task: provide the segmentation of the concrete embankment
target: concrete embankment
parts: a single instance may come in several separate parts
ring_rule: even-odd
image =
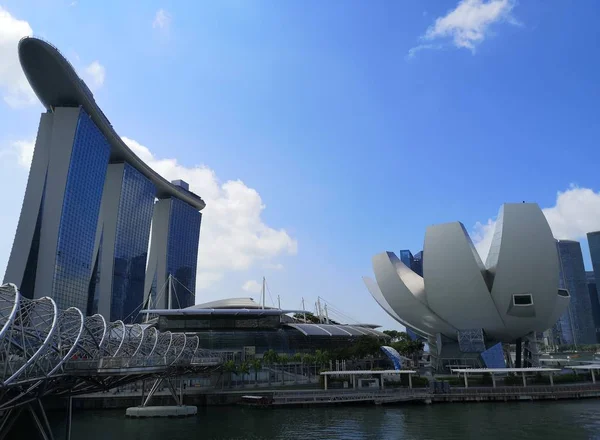
[[[273,406],[284,406],[291,405],[310,406],[320,404],[336,404],[353,403],[374,404],[427,403],[489,402],[540,400],[560,400],[567,399],[600,398],[600,384],[585,384],[554,386],[529,386],[525,387],[511,386],[494,388],[490,387],[468,388],[453,387],[443,393],[434,393],[427,389],[417,389],[410,391],[406,389],[373,391],[364,392],[349,390],[300,390],[296,389],[282,390],[251,390],[221,391],[187,390],[183,397],[183,404],[197,407],[231,405],[239,403],[243,395],[254,394],[269,397],[273,402]],[[92,395],[78,396],[73,399],[74,409],[84,410],[113,409],[134,407],[141,405],[141,394],[130,393],[126,394],[96,393]],[[169,406],[174,405],[173,399],[168,393],[153,396],[151,405],[160,406]],[[49,399],[48,404],[49,408],[63,408],[65,399]]]

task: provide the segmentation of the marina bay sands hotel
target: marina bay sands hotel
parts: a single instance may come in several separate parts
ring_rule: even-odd
[[[89,314],[100,313],[108,320],[134,321],[142,305],[149,302],[153,308],[166,308],[168,295],[160,290],[173,278],[177,281],[171,300],[174,307],[183,308],[194,304],[198,248],[202,209],[206,204],[181,181],[167,182],[135,155],[121,139],[96,103],[90,90],[56,48],[41,39],[26,37],[19,44],[19,59],[28,81],[46,110],[41,116],[24,200],[4,281],[16,284],[23,296],[30,298],[50,296],[61,310],[73,306]]]

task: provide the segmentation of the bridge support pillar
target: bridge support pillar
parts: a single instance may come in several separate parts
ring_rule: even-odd
[[[68,396],[67,411],[67,417],[65,431],[66,431],[65,438],[67,440],[71,440],[72,415],[72,396]]]

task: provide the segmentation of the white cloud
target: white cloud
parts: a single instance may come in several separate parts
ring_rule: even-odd
[[[165,10],[161,8],[156,12],[155,17],[151,26],[155,29],[160,29],[164,31],[168,31],[170,27],[172,21],[171,17]]]
[[[18,161],[20,165],[26,168],[29,168],[31,164],[34,150],[35,142],[34,140],[20,140],[18,141],[14,141],[12,145],[16,152],[18,156]]]
[[[600,230],[600,192],[596,193],[591,189],[571,185],[566,191],[558,192],[555,206],[542,209],[551,228],[555,238],[578,240],[585,239],[588,232]],[[488,253],[494,231],[495,221],[490,218],[485,224],[477,223],[471,235],[478,251],[484,262]]]
[[[99,61],[95,60],[83,69],[83,73],[84,79],[88,85],[92,90],[96,90],[102,86],[104,82],[106,74],[106,69]]]
[[[263,265],[263,268],[269,270],[283,270],[284,268],[283,264],[279,263],[267,263]]]
[[[252,293],[260,293],[262,290],[262,284],[261,284],[254,280],[248,280],[243,284],[242,289],[245,291]]]
[[[481,43],[490,32],[490,26],[495,23],[506,22],[513,24],[518,24],[511,13],[516,3],[515,0],[461,0],[456,7],[445,15],[436,19],[434,24],[427,29],[421,39],[424,43],[409,50],[409,58],[421,49],[437,48],[429,42],[441,39],[451,38],[454,46],[468,49],[474,52],[477,45]]]
[[[174,159],[156,159],[148,148],[131,139],[124,137],[122,138],[140,158],[168,180],[182,179],[190,184],[190,190],[200,195],[208,205],[203,211],[203,215],[199,250],[197,290],[206,289],[219,280],[229,271],[241,271],[249,269],[254,263],[261,262],[268,265],[270,259],[282,255],[294,255],[297,251],[297,242],[283,229],[275,229],[265,224],[261,218],[262,212],[266,207],[257,191],[247,186],[241,180],[230,180],[223,183],[219,181],[214,171],[204,166],[184,167]]]
[[[33,34],[33,30],[27,21],[19,20],[14,17],[7,11],[0,6],[0,87],[4,90],[3,95],[3,99],[10,107],[19,108],[34,104],[36,101],[36,97],[27,80],[21,68],[18,57],[17,46],[20,39]]]

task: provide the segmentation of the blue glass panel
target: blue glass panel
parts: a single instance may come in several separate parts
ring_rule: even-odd
[[[402,361],[399,353],[393,347],[387,346],[382,346],[381,349],[390,359],[393,362],[395,370],[400,370],[402,367]]]
[[[121,320],[127,323],[133,322],[137,317],[137,313],[142,307],[148,244],[156,190],[155,185],[138,171],[125,162],[119,203],[115,244],[110,321]]]
[[[53,280],[52,295],[60,310],[73,306],[86,311],[88,302],[88,292],[91,273],[96,231],[100,206],[110,151],[110,144],[84,111],[80,110],[69,166],[63,201]]]
[[[418,336],[414,331],[407,327],[406,330],[406,332],[412,341],[416,341],[418,338]]]
[[[593,344],[596,340],[595,327],[593,319],[591,303],[584,266],[580,243],[576,241],[566,240],[559,240],[557,244],[559,259],[559,287],[568,290],[571,297],[570,303],[566,311],[559,319],[554,328],[556,342],[560,344]]]
[[[482,352],[481,355],[483,361],[487,368],[506,368],[506,365],[503,351],[501,342],[497,344]]]
[[[174,283],[175,291],[175,297],[173,301],[173,307],[182,308],[194,305],[195,301],[195,290],[198,248],[201,219],[201,214],[197,209],[178,199],[172,197],[169,228],[167,266],[168,275],[172,275],[176,279]]]

